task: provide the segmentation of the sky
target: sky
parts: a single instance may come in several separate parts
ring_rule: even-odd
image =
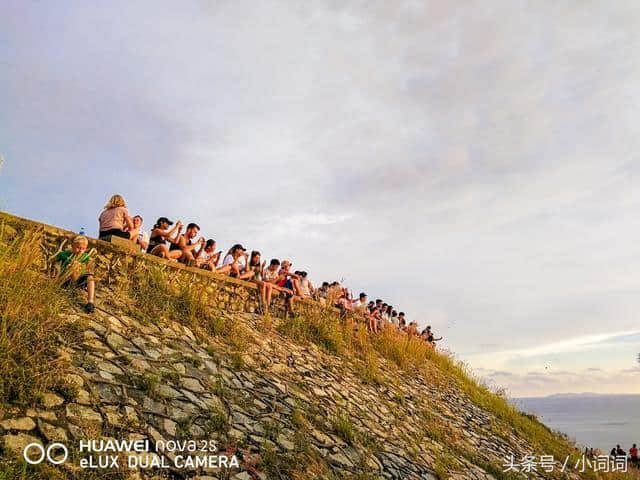
[[[440,345],[470,365],[479,376],[519,397],[565,392],[640,393],[640,321],[640,253],[638,211],[640,204],[637,120],[639,107],[640,4],[630,1],[396,1],[343,2],[225,1],[53,2],[6,0],[0,2],[0,154],[4,159],[0,179],[0,209],[32,219],[95,235],[99,211],[113,193],[123,194],[132,213],[142,215],[147,228],[160,216],[201,224],[203,234],[225,248],[237,241],[267,257],[293,260],[293,268],[307,270],[312,281],[341,280],[355,292],[387,300],[422,326],[429,324],[445,338]]]

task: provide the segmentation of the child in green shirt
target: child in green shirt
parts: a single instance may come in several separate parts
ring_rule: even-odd
[[[56,261],[60,263],[60,273],[64,287],[73,286],[77,286],[82,288],[86,287],[88,294],[88,302],[84,308],[87,313],[92,313],[95,309],[94,303],[95,295],[95,282],[93,276],[87,269],[91,261],[90,255],[86,252],[88,245],[88,240],[85,236],[79,235],[72,240],[72,249],[61,251],[56,257]]]

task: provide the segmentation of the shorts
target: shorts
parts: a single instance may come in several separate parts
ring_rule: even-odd
[[[62,285],[63,288],[68,288],[72,287],[79,288],[86,288],[88,280],[91,275],[92,274],[83,274],[74,281],[74,280],[70,279],[66,280]]]
[[[130,233],[124,231],[120,229],[110,229],[108,230],[100,231],[99,234],[99,239],[103,239],[110,236],[114,236],[130,240]]]
[[[280,287],[285,288],[292,290],[294,289],[292,280],[291,279],[287,279],[285,283]]]

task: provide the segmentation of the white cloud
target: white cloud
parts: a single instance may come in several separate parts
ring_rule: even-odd
[[[537,369],[536,356],[564,352],[554,369],[575,371],[576,358],[590,351],[604,369],[623,369],[629,361],[584,340],[601,334],[604,324],[619,332],[635,331],[640,301],[636,293],[640,271],[637,217],[640,195],[634,181],[640,171],[636,158],[640,143],[636,125],[640,64],[629,61],[640,46],[640,10],[635,2],[593,3],[586,6],[549,2],[470,2],[462,8],[451,1],[371,2],[362,5],[339,2],[186,2],[176,6],[170,2],[68,3],[54,6],[2,2],[0,17],[6,20],[0,35],[0,146],[7,159],[0,185],[3,199],[14,213],[77,230],[81,225],[92,231],[100,205],[116,190],[147,220],[162,215],[195,220],[224,247],[238,241],[271,257],[290,257],[317,281],[346,277],[352,289],[387,299],[422,324],[430,323],[462,357],[511,351],[487,359],[487,365],[507,372],[498,362],[518,355],[521,369]]]

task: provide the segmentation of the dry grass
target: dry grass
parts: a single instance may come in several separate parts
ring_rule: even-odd
[[[40,243],[42,238],[39,233],[30,232],[24,237],[18,237],[0,247],[0,339],[0,403],[31,404],[37,401],[41,393],[60,385],[61,380],[66,364],[57,354],[57,349],[64,338],[73,338],[77,337],[70,331],[75,325],[62,322],[59,315],[69,303],[69,296],[56,282],[37,272],[34,265],[40,257]]]
[[[472,374],[465,363],[456,361],[452,355],[435,351],[425,342],[418,337],[404,334],[388,328],[377,335],[369,335],[364,328],[352,319],[340,319],[328,309],[317,313],[307,313],[303,316],[283,320],[276,326],[280,333],[302,343],[311,342],[320,346],[327,352],[339,355],[345,358],[356,357],[362,360],[356,370],[363,382],[377,385],[385,380],[379,373],[378,358],[382,357],[390,361],[406,374],[423,376],[434,380],[443,379],[455,383],[473,402],[499,419],[505,429],[513,428],[519,437],[526,438],[536,451],[562,458],[568,455],[575,460],[582,454],[565,436],[553,431],[535,419],[521,413],[506,397],[491,390]],[[424,419],[430,428],[427,435],[446,445],[451,435],[445,435],[443,426]],[[583,478],[596,478],[586,473]],[[492,466],[492,470],[495,474],[498,467]],[[453,443],[448,447],[459,449]]]
[[[120,293],[128,297],[134,307],[128,313],[143,322],[157,322],[163,319],[169,319],[177,321],[189,327],[204,341],[211,336],[219,336],[226,340],[233,348],[240,349],[245,346],[244,340],[246,336],[243,332],[240,324],[230,316],[207,304],[207,298],[202,289],[183,284],[174,286],[171,281],[170,274],[157,265],[136,269],[127,283],[125,290]]]
[[[185,285],[177,287],[173,286],[166,271],[157,265],[146,268],[139,266],[126,284],[126,289],[123,293],[131,299],[137,308],[133,313],[140,321],[155,321],[162,318],[172,318],[189,325],[196,323],[201,319],[209,315],[209,310],[203,298],[194,290]]]
[[[73,338],[78,335],[68,334],[69,325],[62,323],[59,316],[70,302],[69,295],[59,287],[58,283],[38,273],[41,235],[29,232],[26,237],[7,241],[0,230],[0,362],[0,403],[29,404],[34,402],[42,392],[55,388],[66,366],[58,357],[57,350],[63,338]],[[570,454],[575,458],[580,454],[568,440],[550,430],[534,418],[523,415],[505,397],[494,392],[472,375],[468,367],[449,355],[436,352],[420,339],[388,330],[374,336],[369,335],[363,325],[352,319],[341,319],[329,308],[278,322],[276,327],[279,332],[299,342],[313,342],[328,352],[345,358],[358,357],[361,366],[360,377],[367,383],[378,386],[391,376],[381,375],[379,367],[383,358],[395,365],[409,375],[421,375],[437,372],[436,377],[456,382],[462,391],[475,403],[501,421],[502,428],[515,430],[520,438],[525,438],[539,453],[552,454],[558,459]],[[156,321],[163,317],[179,321],[190,327],[201,337],[220,336],[236,349],[241,350],[243,346],[241,327],[233,318],[210,307],[199,290],[172,285],[168,274],[161,269],[147,268],[136,273],[125,293],[132,299],[138,317],[147,321]],[[308,472],[326,472],[324,463],[301,451],[293,455],[299,463],[295,473],[291,468],[293,458],[273,458],[266,451],[263,459],[276,478],[305,478]],[[446,427],[434,417],[428,416],[422,420],[429,429],[428,436],[442,444],[447,445]],[[339,417],[331,426],[343,437],[355,442],[359,436],[347,417]],[[466,452],[453,450],[501,478],[497,468]],[[0,478],[32,478],[16,465],[16,469],[0,469]],[[603,478],[638,478],[634,473]],[[224,423],[221,417],[212,428],[221,429]],[[453,466],[444,464],[439,466],[445,471]],[[586,473],[583,478],[596,478]],[[270,323],[265,329],[271,331]]]

